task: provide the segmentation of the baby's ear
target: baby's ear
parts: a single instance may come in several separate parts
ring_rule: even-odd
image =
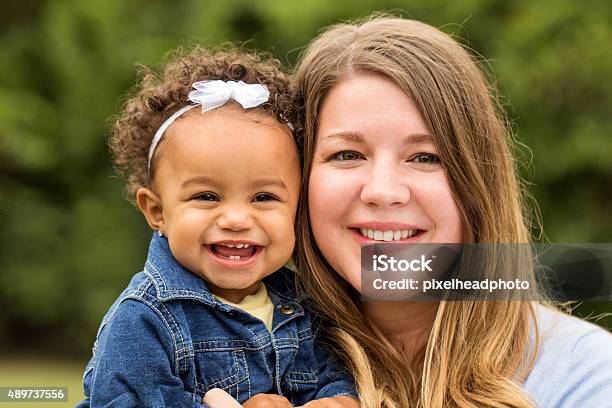
[[[163,214],[163,210],[159,196],[154,192],[148,188],[142,187],[136,191],[136,203],[138,207],[143,214],[148,224],[153,230],[165,232],[165,224]]]

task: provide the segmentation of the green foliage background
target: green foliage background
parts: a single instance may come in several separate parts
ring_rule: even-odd
[[[131,276],[142,267],[150,234],[140,214],[122,198],[122,181],[113,177],[105,143],[109,118],[118,112],[122,97],[135,80],[135,63],[158,64],[166,52],[180,44],[214,45],[226,41],[249,41],[248,47],[271,51],[290,68],[302,48],[324,25],[382,10],[422,20],[454,35],[485,57],[484,67],[495,72],[494,79],[511,118],[518,139],[530,147],[533,155],[524,152],[523,176],[532,182],[530,190],[540,204],[547,238],[554,242],[610,242],[612,238],[612,140],[610,133],[612,110],[612,24],[612,5],[606,0],[583,2],[552,0],[375,1],[326,0],[256,1],[239,0],[170,2],[157,0],[24,0],[3,2],[0,18],[0,188],[0,346],[4,351],[19,350],[87,357],[101,317]],[[610,302],[584,306],[582,312],[612,310]]]

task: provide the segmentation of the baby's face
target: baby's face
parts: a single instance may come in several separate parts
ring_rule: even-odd
[[[295,144],[288,128],[272,118],[229,106],[203,113],[197,108],[172,124],[168,130],[156,164],[154,185],[161,201],[163,220],[162,230],[168,238],[171,251],[180,264],[207,281],[212,292],[233,301],[239,301],[256,290],[259,281],[279,268],[290,258],[295,244],[294,223],[299,195],[300,169]]]

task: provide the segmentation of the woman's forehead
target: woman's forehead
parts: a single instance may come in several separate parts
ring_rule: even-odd
[[[424,142],[430,133],[422,116],[410,97],[395,83],[382,75],[363,73],[346,78],[335,85],[328,94],[319,112],[317,139],[335,138],[356,141],[364,136],[386,134],[400,136],[407,143]]]

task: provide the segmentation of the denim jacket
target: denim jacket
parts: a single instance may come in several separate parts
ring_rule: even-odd
[[[296,407],[314,399],[343,395],[356,396],[351,379],[337,369],[324,347],[316,342],[311,313],[299,303],[293,285],[293,273],[284,267],[264,279],[270,297],[275,307],[272,331],[268,331],[262,321],[241,310],[218,301],[210,292],[205,281],[182,267],[171,254],[167,240],[154,234],[144,270],[133,277],[129,285],[110,308],[103,319],[93,349],[93,356],[86,368],[84,376],[85,398],[76,407],[100,406],[109,407],[206,407],[200,400],[210,388],[222,388],[242,403],[257,393],[273,393],[286,396]]]

